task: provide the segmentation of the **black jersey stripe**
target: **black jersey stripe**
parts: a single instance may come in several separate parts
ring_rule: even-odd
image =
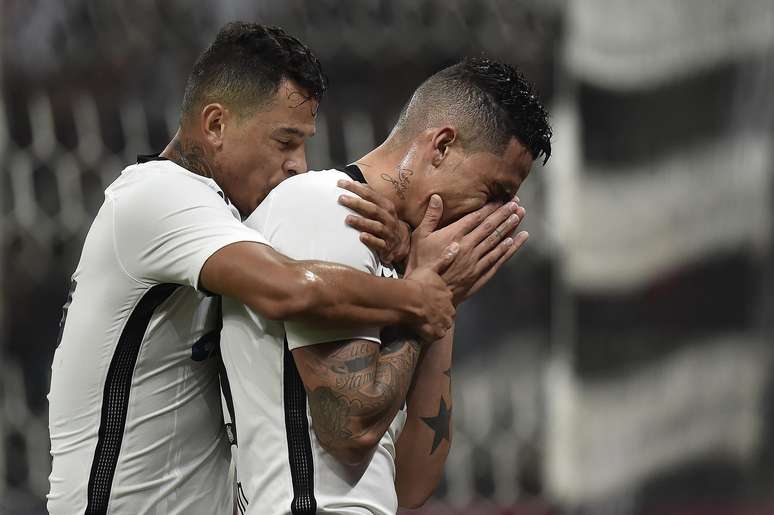
[[[230,445],[238,445],[237,434],[237,430],[233,397],[228,376],[227,370],[224,363],[221,350],[221,334],[223,326],[222,298],[218,296],[214,299],[217,319],[215,330],[217,333],[217,345],[216,349],[217,357],[218,372],[221,390],[230,418],[230,423],[224,423],[224,429]]]
[[[291,503],[291,511],[293,515],[312,515],[316,513],[317,505],[314,493],[314,468],[306,406],[306,392],[291,352],[288,347],[287,339],[284,341],[284,405],[285,423],[288,446],[288,454],[293,490],[293,499]]]
[[[314,494],[314,467],[307,413],[307,398],[305,389],[286,339],[284,344],[283,390],[285,423],[288,446],[288,454],[293,490],[293,498],[291,504],[291,514],[296,515],[315,515],[317,508],[317,503]],[[359,168],[355,165],[349,165],[342,171],[358,182],[366,182]]]
[[[145,333],[155,310],[179,287],[174,284],[159,284],[149,289],[143,296],[133,310],[120,336],[108,369],[104,389],[98,438],[89,478],[86,514],[91,515],[107,514],[113,479],[123,439],[132,379],[136,362]]]

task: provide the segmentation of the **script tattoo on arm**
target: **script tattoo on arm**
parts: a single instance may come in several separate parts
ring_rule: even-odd
[[[358,340],[343,344],[338,342],[315,345],[314,349],[304,348],[305,355],[299,368],[306,387],[313,426],[322,445],[328,447],[346,446],[347,442],[358,438],[370,432],[381,437],[386,430],[405,399],[420,352],[420,344],[415,338],[397,337],[380,345],[374,342]]]

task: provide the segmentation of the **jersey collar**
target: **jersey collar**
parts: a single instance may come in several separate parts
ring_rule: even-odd
[[[367,184],[367,182],[362,172],[358,166],[354,163],[342,168],[344,169],[339,168],[338,170],[346,174],[353,180],[360,183]]]
[[[160,155],[160,153],[153,154],[146,154],[148,155],[138,154],[137,157],[137,164],[141,164],[153,161],[169,161],[169,159]]]
[[[160,155],[160,153],[153,154],[137,154],[137,164],[142,164],[155,161],[167,161],[172,164],[178,166],[187,172],[193,175],[206,184],[218,194],[224,201],[236,218],[241,220],[241,216],[236,208],[223,191],[214,179],[213,179],[196,174],[167,158]]]

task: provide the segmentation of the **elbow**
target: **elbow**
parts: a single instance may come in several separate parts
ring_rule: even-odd
[[[344,441],[323,443],[325,442],[320,441],[322,447],[340,463],[346,467],[352,469],[358,469],[365,468],[369,463],[381,438],[370,431],[356,438],[351,438]]]
[[[397,493],[398,497],[399,506],[403,508],[412,509],[416,509],[422,507],[431,496],[435,489],[435,485],[433,488],[422,488],[420,484],[418,487],[399,489]]]
[[[399,506],[403,508],[414,509],[422,507],[433,495],[443,475],[443,471],[441,468],[429,467],[425,467],[421,470],[415,467],[406,468],[404,462],[402,467],[399,459],[397,466],[395,485]]]

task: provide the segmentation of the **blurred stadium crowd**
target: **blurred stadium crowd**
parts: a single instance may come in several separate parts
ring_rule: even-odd
[[[444,482],[424,513],[592,514],[597,515],[774,513],[774,224],[774,3],[770,0],[352,0],[219,1],[147,0],[7,0],[0,5],[0,426],[0,514],[43,513],[49,469],[46,393],[60,314],[86,229],[102,201],[102,191],[138,153],[160,152],[175,129],[184,80],[195,58],[225,21],[244,18],[282,26],[315,49],[331,80],[307,160],[312,168],[344,164],[382,140],[413,88],[427,75],[465,55],[485,54],[518,65],[535,84],[552,110],[555,155],[546,167],[536,166],[520,194],[532,239],[488,290],[461,309],[455,355],[455,436]]]

